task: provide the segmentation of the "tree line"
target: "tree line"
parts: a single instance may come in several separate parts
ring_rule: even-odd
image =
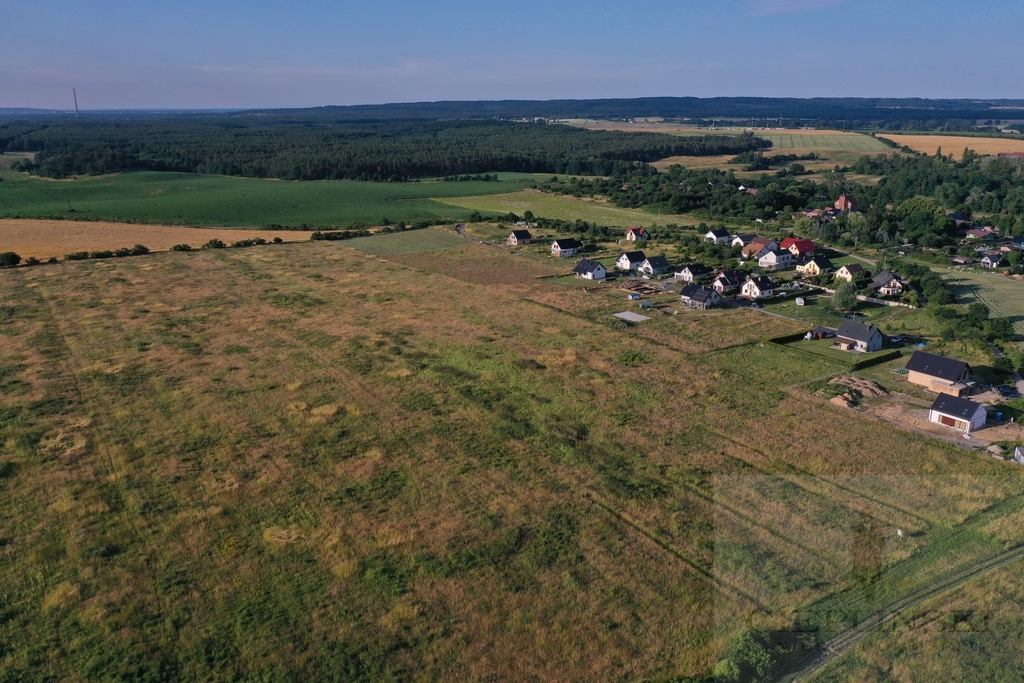
[[[669,156],[734,154],[770,146],[771,142],[751,136],[698,135],[689,136],[585,130],[567,126],[495,121],[449,121],[424,123],[306,124],[271,119],[247,119],[242,124],[232,118],[170,118],[118,120],[107,119],[57,123],[14,136],[5,143],[10,150],[37,151],[35,161],[19,162],[19,169],[47,177],[60,178],[136,170],[172,171],[292,180],[350,179],[355,180],[398,181],[436,176],[449,177],[483,173],[510,172],[606,175]]]

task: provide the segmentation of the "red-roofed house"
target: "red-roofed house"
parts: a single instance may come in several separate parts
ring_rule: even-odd
[[[633,226],[626,231],[626,241],[645,241],[649,239],[649,233],[645,228]]]
[[[859,203],[853,195],[842,194],[834,204],[835,209],[846,213],[857,212],[859,205]]]
[[[816,244],[810,240],[791,236],[785,238],[780,245],[780,249],[787,250],[791,252],[793,256],[799,258],[804,256],[809,257],[815,255],[817,248]]]

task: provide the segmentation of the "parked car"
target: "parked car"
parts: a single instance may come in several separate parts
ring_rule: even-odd
[[[1003,385],[996,387],[996,391],[1004,398],[1020,398],[1021,394],[1019,390],[1014,386]]]

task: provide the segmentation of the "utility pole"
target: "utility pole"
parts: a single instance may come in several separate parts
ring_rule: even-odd
[[[79,118],[79,110],[77,100],[77,95],[76,90],[77,89],[73,88],[73,95],[75,107],[76,117],[76,119]]]

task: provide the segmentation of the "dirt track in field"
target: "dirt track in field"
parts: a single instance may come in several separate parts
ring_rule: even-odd
[[[212,239],[219,239],[228,244],[235,241],[260,237],[268,241],[278,236],[285,242],[309,240],[309,231],[283,231],[195,228],[155,225],[27,219],[0,219],[0,252],[12,251],[24,258],[35,257],[41,259],[60,257],[71,252],[110,250],[142,244],[152,251],[166,251],[178,243],[198,247]]]

